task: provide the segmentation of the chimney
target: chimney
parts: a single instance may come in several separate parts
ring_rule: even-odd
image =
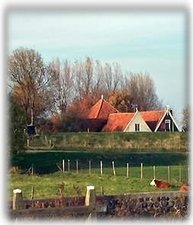
[[[169,105],[166,105],[166,111],[171,113],[172,116],[173,114],[173,112]]]
[[[166,105],[166,110],[169,111],[170,110],[170,106],[168,105]]]
[[[104,96],[103,98],[103,93],[101,96],[101,100],[103,100]]]

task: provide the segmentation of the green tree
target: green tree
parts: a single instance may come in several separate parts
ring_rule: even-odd
[[[15,97],[14,96],[10,94],[9,97],[9,112],[10,110],[9,119],[10,143],[10,153],[13,154],[18,153],[16,152],[21,151],[24,149],[25,139],[24,129],[26,125],[26,118],[24,110],[21,107],[17,102]]]

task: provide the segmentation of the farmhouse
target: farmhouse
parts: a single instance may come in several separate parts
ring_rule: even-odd
[[[116,109],[101,96],[101,99],[93,106],[91,108],[88,114],[87,118],[90,119],[102,119],[107,120],[109,116],[109,114],[114,113],[118,113],[120,112]]]
[[[127,132],[144,131],[144,132],[146,131],[150,132],[151,131],[147,124],[142,117],[139,111],[134,112],[136,113],[122,113],[110,114],[107,122],[103,129],[103,131],[110,131],[108,132],[117,131]]]
[[[155,132],[160,131],[172,131],[172,132],[176,131],[180,131],[180,130],[172,114],[172,109],[171,111],[168,107],[164,110],[156,111],[148,111],[140,112],[141,115],[144,120],[147,124],[151,130],[151,131]]]
[[[179,128],[172,114],[172,111],[168,107],[164,110],[148,111],[141,111],[136,110],[136,112],[121,113],[107,102],[102,97],[91,109],[87,117],[87,126],[89,130],[94,131],[115,132],[113,131],[120,132],[142,132],[173,131],[179,131]]]
[[[110,114],[115,113],[115,114],[120,112],[116,109],[103,98],[103,96],[101,96],[101,99],[93,106],[91,108],[87,116],[85,121],[85,125],[87,129],[87,130],[92,131],[101,131],[106,123],[107,123],[108,118]]]

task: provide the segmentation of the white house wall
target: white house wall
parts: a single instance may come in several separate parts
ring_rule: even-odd
[[[132,120],[130,122],[126,127],[124,131],[125,132],[136,132],[135,129],[135,124],[140,124],[140,131],[138,132],[152,132],[151,130],[144,120],[140,114],[140,112],[136,113]]]

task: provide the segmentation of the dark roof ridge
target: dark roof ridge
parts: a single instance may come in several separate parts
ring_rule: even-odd
[[[119,112],[117,109],[118,113],[111,113],[108,115],[115,114],[117,115],[122,114],[135,114],[137,112]]]
[[[161,110],[152,110],[142,111],[138,111],[142,113],[147,112],[165,112],[167,110],[163,109],[159,109]]]

